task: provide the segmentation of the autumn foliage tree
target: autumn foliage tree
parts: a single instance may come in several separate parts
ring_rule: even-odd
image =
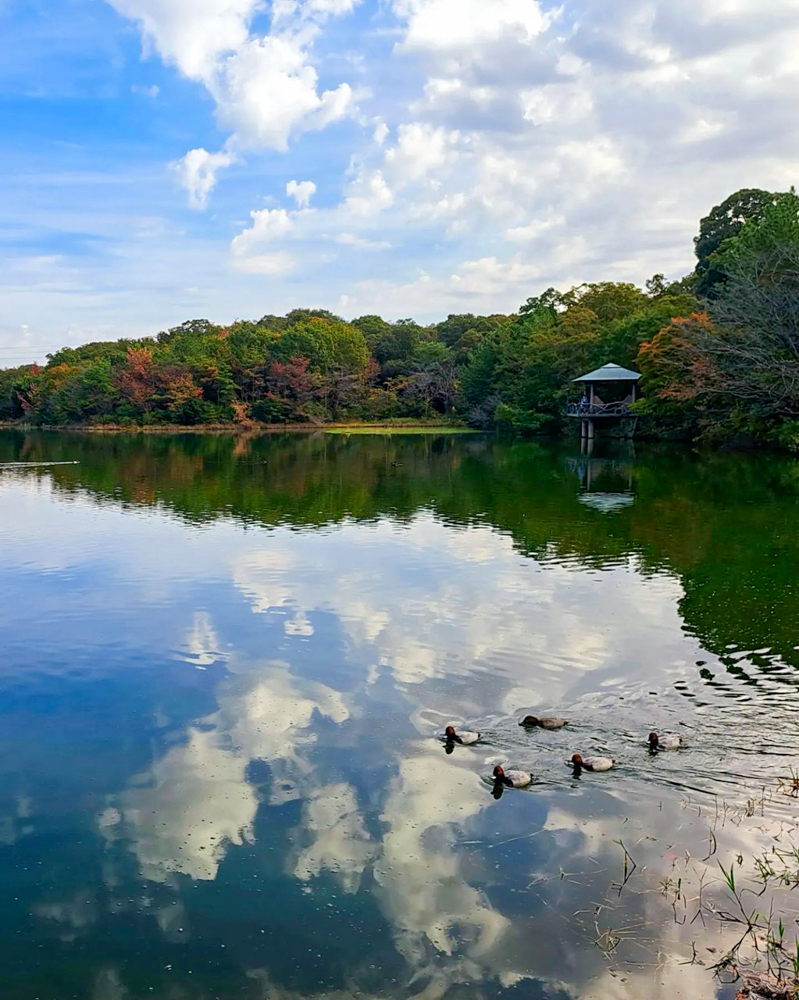
[[[134,415],[149,413],[155,404],[158,384],[158,375],[151,350],[130,347],[128,351],[125,364],[115,374],[114,383],[121,396],[131,407]]]
[[[644,408],[650,412],[678,414],[684,419],[692,411],[703,437],[733,440],[740,437],[766,440],[799,448],[799,198],[792,192],[764,205],[760,218],[743,225],[735,239],[728,239],[714,255],[714,264],[723,276],[706,313],[671,322],[642,347],[638,360],[645,376],[643,386],[651,398]]]

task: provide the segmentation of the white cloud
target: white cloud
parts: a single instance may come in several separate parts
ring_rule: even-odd
[[[294,270],[296,263],[295,259],[288,253],[281,251],[267,254],[259,254],[248,257],[234,258],[234,266],[237,271],[247,274],[274,276],[283,276]]]
[[[455,158],[454,148],[459,138],[457,131],[451,132],[422,123],[415,122],[399,126],[397,145],[386,152],[385,162],[395,178],[398,185],[402,186],[450,166]]]
[[[255,246],[265,244],[286,235],[294,228],[294,219],[286,209],[265,209],[251,212],[251,216],[253,220],[252,226],[241,233],[232,240],[231,248],[235,255],[243,255]]]
[[[316,192],[316,185],[311,181],[298,182],[295,180],[290,180],[286,186],[286,194],[294,199],[299,208],[305,208],[309,207],[311,199]]]
[[[565,219],[562,215],[560,216],[551,213],[547,216],[536,218],[526,225],[508,228],[505,233],[506,239],[511,242],[524,242],[536,239],[555,227],[563,226]]]
[[[182,161],[182,176],[193,206],[204,207],[213,188],[218,168],[231,162],[232,151],[262,149],[286,150],[293,133],[322,129],[351,112],[355,94],[346,82],[319,93],[317,72],[309,52],[326,18],[351,12],[357,0],[306,0],[305,4],[289,3],[274,6],[271,31],[261,35],[250,34],[252,17],[262,9],[261,0],[108,0],[122,15],[138,22],[145,46],[154,48],[165,62],[176,66],[183,75],[204,85],[215,101],[218,124],[230,134],[223,151],[215,154],[193,149]]]
[[[340,233],[336,238],[336,242],[342,244],[364,249],[380,250],[390,248],[391,244],[385,241],[379,241],[367,239],[348,232]]]
[[[309,12],[334,15],[339,16],[350,13],[362,0],[306,0],[306,7]]]
[[[235,163],[235,156],[226,152],[210,153],[201,147],[190,151],[174,165],[183,187],[187,190],[191,206],[198,209],[205,209],[209,197],[216,183],[218,171]]]
[[[241,273],[274,276],[284,276],[294,269],[296,262],[294,257],[284,249],[276,248],[263,253],[263,248],[278,244],[295,230],[297,219],[314,213],[308,209],[297,212],[290,212],[285,209],[265,209],[251,212],[252,225],[237,235],[231,242],[234,268]]]
[[[394,8],[399,17],[407,20],[407,30],[402,46],[411,50],[430,50],[446,52],[457,49],[465,49],[474,44],[492,40],[511,33],[518,34],[525,40],[533,38],[542,32],[548,23],[548,17],[543,13],[537,0],[394,0]]]
[[[191,79],[206,82],[212,78],[219,57],[240,48],[248,38],[250,20],[260,4],[260,0],[107,0],[120,14],[138,23],[145,43],[155,49],[165,62],[177,66],[182,73]]]
[[[354,216],[366,217],[371,218],[394,203],[394,195],[380,170],[373,170],[361,169],[349,188],[345,204],[346,210]]]
[[[292,132],[320,129],[346,114],[353,100],[352,89],[344,82],[338,88],[318,94],[318,74],[309,62],[307,52],[295,36],[269,36],[249,41],[224,60],[209,87],[216,101],[219,124],[233,134],[230,141],[236,148],[286,150]]]
[[[578,83],[571,87],[562,83],[548,85],[521,93],[522,112],[525,119],[535,125],[556,124],[560,127],[566,124],[572,125],[587,118],[593,110],[593,100],[590,91]]]

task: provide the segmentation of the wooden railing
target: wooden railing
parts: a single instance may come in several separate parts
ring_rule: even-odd
[[[566,410],[566,415],[574,417],[620,417],[634,415],[628,402],[621,401],[601,404],[586,404],[576,403],[568,404]]]

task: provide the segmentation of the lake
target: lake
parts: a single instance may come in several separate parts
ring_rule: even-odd
[[[1,996],[18,1000],[423,998],[427,1000],[615,1000],[732,998],[732,959],[786,961],[798,927],[790,883],[744,899],[745,912],[768,914],[750,936],[720,865],[736,867],[734,888],[758,886],[755,859],[767,853],[778,876],[799,811],[793,780],[799,765],[799,461],[769,454],[695,454],[687,448],[599,444],[589,458],[576,445],[505,441],[482,435],[91,435],[0,431],[0,922]],[[496,762],[533,770],[535,784],[497,796],[489,776]],[[617,764],[609,773],[575,775],[567,763],[573,752],[610,754]],[[565,714],[571,725],[559,732],[525,731],[517,723],[528,712]],[[482,732],[480,743],[446,753],[440,736],[448,723]],[[651,728],[683,735],[683,749],[650,756],[645,739]],[[768,939],[782,914],[784,948]]]

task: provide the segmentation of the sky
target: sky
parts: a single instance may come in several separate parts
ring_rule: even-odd
[[[429,0],[0,0],[0,296],[0,367],[29,362],[66,344],[156,333],[193,317],[225,323],[303,307],[326,307],[348,318],[369,313],[430,322],[454,312],[511,312],[550,285],[564,288],[590,279],[643,281],[657,271],[676,278],[691,270],[698,219],[741,186],[785,190],[799,178],[799,0]]]

